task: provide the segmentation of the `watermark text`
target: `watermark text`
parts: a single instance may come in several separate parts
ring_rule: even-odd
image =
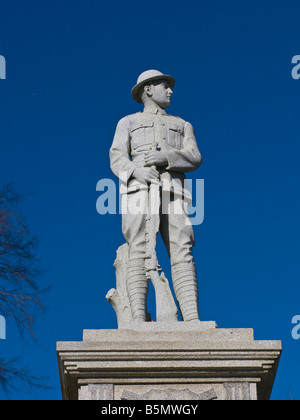
[[[0,55],[0,79],[6,79],[6,60],[4,56]]]
[[[6,321],[5,317],[0,315],[0,340],[5,340],[6,338]]]
[[[194,225],[199,225],[203,223],[204,219],[204,179],[198,179],[194,180],[188,179],[181,180],[175,179],[164,179],[159,182],[155,181],[149,185],[146,181],[134,180],[128,184],[120,180],[127,178],[120,176],[119,187],[112,179],[103,179],[99,180],[96,187],[96,191],[101,193],[96,202],[97,212],[101,215],[111,214],[112,215],[120,214],[141,215],[168,215],[172,214],[177,215],[187,214],[186,223]],[[159,206],[156,202],[159,201]]]
[[[292,330],[292,338],[295,340],[299,340],[300,338],[300,315],[295,315],[292,320],[292,324],[295,325]]]
[[[295,55],[292,59],[292,64],[296,64],[295,65],[292,70],[292,76],[294,80],[299,80],[300,78],[300,55]]]

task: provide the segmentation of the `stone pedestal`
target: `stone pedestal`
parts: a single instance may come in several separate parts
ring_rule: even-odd
[[[121,330],[84,330],[83,342],[57,342],[57,351],[63,399],[68,400],[243,400],[268,400],[270,396],[281,352],[281,341],[255,341],[252,329],[217,329],[214,323],[199,323],[193,325],[188,323],[177,323],[172,325],[149,323],[143,325],[129,326]]]

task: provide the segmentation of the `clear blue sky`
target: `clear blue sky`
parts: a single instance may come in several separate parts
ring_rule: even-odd
[[[300,399],[300,342],[291,338],[291,318],[300,313],[299,249],[300,233],[299,211],[300,207],[299,190],[300,173],[299,110],[300,82],[291,77],[292,57],[300,53],[299,0],[174,0],[143,2],[132,0],[113,2],[107,0],[19,1],[2,2],[0,21],[0,52],[7,60],[7,80],[0,80],[0,112],[1,130],[0,183],[13,182],[17,190],[28,196],[23,208],[28,224],[41,241],[40,252],[42,266],[48,270],[42,282],[53,286],[45,301],[49,311],[36,322],[36,340],[19,341],[14,323],[8,322],[7,340],[0,342],[0,352],[10,358],[19,354],[36,375],[48,376],[52,390],[29,393],[16,392],[12,398],[61,399],[55,348],[57,341],[81,341],[83,329],[117,328],[115,314],[105,299],[106,292],[115,285],[113,264],[116,250],[123,242],[120,215],[101,216],[96,212],[97,180],[111,177],[108,154],[118,119],[142,109],[131,99],[130,91],[142,70],[155,68],[174,76],[177,81],[169,113],[180,116],[193,124],[204,161],[203,166],[192,176],[205,179],[205,222],[195,229],[196,240],[195,257],[199,271],[200,313],[202,320],[215,320],[221,328],[253,328],[257,340],[283,339],[283,353],[272,395],[272,399]],[[161,264],[169,277],[169,267],[164,249],[160,246]]]

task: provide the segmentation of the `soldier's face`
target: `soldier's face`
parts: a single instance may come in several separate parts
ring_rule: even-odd
[[[163,81],[157,81],[152,83],[151,86],[151,99],[158,105],[162,108],[165,109],[170,105],[173,92],[168,81],[167,81],[161,80]]]

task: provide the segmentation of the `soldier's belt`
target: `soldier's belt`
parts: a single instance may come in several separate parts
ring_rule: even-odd
[[[192,197],[190,192],[187,188],[182,186],[182,183],[175,179],[169,180],[163,179],[160,181],[161,191],[164,192],[168,192],[172,194],[177,197],[180,197],[189,204],[193,203],[192,202]],[[135,193],[149,190],[149,185],[145,182],[141,182],[137,180],[133,180],[128,186],[123,183],[120,188],[120,194],[122,195],[131,194]]]

